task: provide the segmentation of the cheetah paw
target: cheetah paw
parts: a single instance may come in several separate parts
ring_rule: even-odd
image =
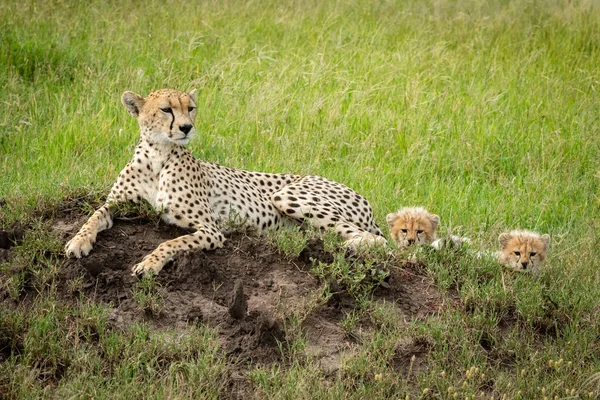
[[[460,248],[471,244],[471,240],[468,238],[450,234],[447,237],[438,239],[431,243],[431,245],[434,249],[439,250],[446,248]]]
[[[356,251],[360,248],[370,246],[375,246],[377,245],[382,246],[387,243],[386,239],[380,236],[372,235],[366,236],[362,236],[358,235],[354,237],[345,241],[343,245],[347,248],[352,249],[350,250]]]
[[[163,266],[163,264],[154,257],[146,256],[141,262],[132,267],[132,276],[142,275],[153,274],[155,275],[159,273]]]
[[[93,241],[89,237],[77,235],[65,245],[65,253],[68,258],[77,257],[75,258],[80,258],[89,254],[93,247]]]

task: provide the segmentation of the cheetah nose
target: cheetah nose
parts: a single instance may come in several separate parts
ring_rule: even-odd
[[[179,126],[180,131],[181,131],[187,135],[191,130],[193,126],[190,124],[184,124]]]
[[[408,244],[411,245],[415,243],[415,239],[408,239]]]
[[[528,265],[528,262],[526,261],[524,261],[521,263],[524,269],[526,269]]]

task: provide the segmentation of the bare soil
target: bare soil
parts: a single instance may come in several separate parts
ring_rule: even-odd
[[[232,233],[223,248],[208,252],[202,251],[185,252],[167,264],[157,277],[159,295],[162,305],[158,310],[143,310],[133,297],[140,278],[131,275],[132,267],[162,242],[186,233],[181,229],[145,219],[116,220],[112,229],[99,233],[96,244],[90,255],[81,259],[61,259],[62,266],[58,278],[58,293],[67,301],[74,301],[80,295],[108,306],[110,322],[115,329],[125,328],[134,322],[144,321],[157,329],[185,327],[189,324],[204,324],[217,330],[220,344],[232,366],[243,386],[243,371],[251,365],[287,364],[282,349],[290,338],[286,330],[289,324],[285,317],[295,310],[301,311],[314,293],[324,285],[309,272],[315,259],[328,264],[333,261],[332,255],[324,251],[322,240],[312,239],[297,259],[288,260],[262,238],[242,233]],[[301,329],[308,341],[306,356],[317,361],[328,376],[336,373],[344,357],[351,355],[357,341],[343,329],[340,323],[346,314],[356,307],[353,299],[341,288],[334,285],[336,292],[326,304],[321,304],[304,315]],[[386,284],[377,288],[373,294],[374,300],[383,302],[405,316],[405,320],[423,317],[444,307],[443,298],[421,266],[399,261],[390,271]],[[62,240],[68,241],[88,218],[75,208],[55,213],[52,227]],[[405,370],[414,354],[418,357],[417,364],[425,364],[430,343],[414,343],[402,344],[393,360],[398,369]],[[236,282],[243,287],[244,301],[235,307],[247,307],[247,314],[240,319],[240,309],[229,310],[234,301]],[[69,281],[83,279],[82,293],[73,293]],[[2,249],[0,260],[9,260],[12,249]],[[5,295],[2,307],[17,307],[19,302],[11,302]],[[37,295],[32,288],[25,296],[33,297]]]

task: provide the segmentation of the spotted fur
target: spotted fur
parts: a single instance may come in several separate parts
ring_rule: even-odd
[[[260,232],[306,222],[316,227],[335,231],[347,239],[346,245],[353,248],[366,244],[385,243],[382,233],[374,221],[371,207],[365,198],[343,185],[318,176],[253,172],[229,168],[195,159],[185,147],[195,132],[194,123],[196,115],[196,93],[164,89],[152,92],[145,98],[131,92],[124,92],[122,102],[130,114],[137,119],[140,127],[140,139],[132,159],[120,173],[109,194],[106,203],[92,215],[76,235],[64,246],[67,256],[81,257],[90,254],[98,232],[112,227],[112,211],[119,202],[147,200],[160,213],[165,221],[192,230],[192,233],[162,243],[133,268],[134,274],[160,271],[168,260],[183,250],[204,249],[208,250],[222,247],[225,239],[221,231],[222,224],[234,215],[242,218],[245,223]]]

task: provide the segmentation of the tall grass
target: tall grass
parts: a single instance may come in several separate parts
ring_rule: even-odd
[[[448,277],[450,285],[462,285],[462,299],[484,305],[473,315],[451,314],[418,327],[449,347],[434,354],[436,365],[468,368],[469,362],[481,362],[480,355],[466,351],[457,362],[448,360],[450,350],[473,342],[464,332],[481,332],[495,307],[514,306],[525,319],[547,315],[548,297],[561,306],[552,312],[570,316],[570,327],[540,348],[528,347],[521,364],[531,368],[565,352],[574,358],[583,351],[587,358],[577,381],[600,367],[598,350],[590,347],[597,332],[583,323],[598,314],[600,251],[598,235],[600,159],[599,121],[600,53],[600,9],[595,1],[357,1],[173,1],[3,1],[0,6],[0,83],[2,98],[0,117],[0,196],[21,211],[41,200],[54,201],[81,187],[106,191],[128,159],[137,140],[137,126],[120,105],[120,94],[127,89],[146,94],[157,87],[198,88],[197,139],[189,146],[197,157],[237,168],[321,175],[347,184],[369,198],[382,225],[386,214],[402,205],[422,205],[441,216],[443,226],[473,237],[478,245],[491,248],[502,230],[523,227],[554,235],[548,275],[532,286],[518,279],[506,290],[497,279],[484,288],[473,278]],[[500,369],[496,382],[502,389],[515,394],[515,373]],[[506,346],[516,353],[536,332],[515,332]],[[422,381],[433,383],[435,367]],[[314,371],[308,371],[308,382],[315,382]],[[468,265],[456,270],[469,276]],[[260,370],[259,377],[278,372]]]
[[[55,196],[67,187],[89,186],[106,187],[129,157],[137,136],[136,126],[119,104],[119,96],[126,88],[145,94],[158,87],[199,88],[198,139],[190,146],[198,157],[242,168],[319,174],[340,180],[361,191],[373,201],[379,218],[401,204],[424,204],[440,213],[447,224],[481,227],[522,225],[561,233],[577,231],[577,223],[596,210],[598,152],[596,98],[599,17],[591,3],[463,2],[358,2],[281,4],[277,2],[126,3],[5,3],[2,7],[2,83],[6,90],[2,127],[2,192],[11,195],[34,193]]]

